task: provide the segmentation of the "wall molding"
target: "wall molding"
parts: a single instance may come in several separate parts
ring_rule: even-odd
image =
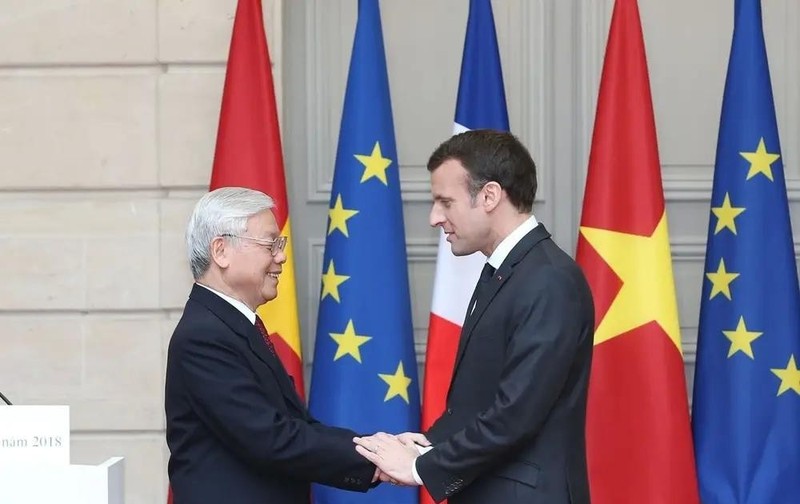
[[[710,202],[712,192],[713,180],[710,178],[695,178],[675,177],[665,174],[662,180],[666,201],[695,202]],[[792,202],[800,202],[800,179],[791,179],[786,181],[788,201]]]

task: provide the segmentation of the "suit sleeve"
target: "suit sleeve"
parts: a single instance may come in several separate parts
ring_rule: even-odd
[[[498,462],[518,445],[535,437],[562,391],[574,359],[580,332],[579,308],[575,299],[571,279],[552,267],[539,273],[534,284],[520,292],[513,308],[509,308],[511,317],[517,321],[509,340],[503,373],[493,404],[474,418],[466,427],[444,440],[435,435],[431,439],[435,448],[417,459],[416,468],[427,489],[437,502],[445,499],[454,482],[460,487],[467,485]]]
[[[181,351],[174,356],[193,408],[208,428],[231,449],[259,469],[282,472],[294,478],[303,479],[350,490],[366,491],[370,486],[375,467],[356,452],[352,439],[355,434],[349,430],[332,427],[284,414],[274,407],[268,394],[260,385],[238,351],[212,339],[192,338],[186,340]]]

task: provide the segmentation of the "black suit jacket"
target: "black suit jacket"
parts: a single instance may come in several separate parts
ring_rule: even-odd
[[[593,345],[594,311],[591,293],[582,271],[572,259],[553,242],[543,225],[539,224],[513,248],[477,301],[474,311],[466,316],[445,411],[426,434],[435,448],[417,459],[416,467],[426,487],[437,502],[447,498],[451,504],[588,504],[589,494],[585,447],[585,421],[588,383]]]
[[[375,468],[356,452],[352,439],[356,434],[348,430],[323,425],[311,418],[294,389],[291,379],[279,361],[268,349],[256,327],[237,309],[208,289],[195,285],[170,342],[167,366],[165,400],[167,423],[167,442],[170,449],[169,474],[175,504],[304,504],[308,502],[312,481],[351,490],[367,491]]]

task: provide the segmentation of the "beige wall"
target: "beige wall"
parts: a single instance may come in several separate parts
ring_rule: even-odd
[[[164,438],[163,387],[165,348],[190,286],[182,236],[189,211],[208,183],[235,0],[3,0],[0,7],[0,251],[6,267],[0,287],[0,390],[18,404],[66,403],[71,406],[73,462],[98,463],[115,454],[126,457],[127,501],[131,504],[162,504],[166,495],[166,449]],[[278,79],[281,59],[280,2],[264,1]]]
[[[187,214],[208,183],[235,0],[2,0],[0,8],[0,253],[6,265],[0,292],[0,390],[20,404],[66,403],[72,407],[73,461],[97,463],[112,455],[126,456],[128,503],[160,504],[166,491],[163,398],[164,350],[190,284],[182,239]],[[494,0],[512,128],[531,148],[541,169],[541,193],[535,211],[566,249],[573,251],[598,82],[612,0]],[[692,375],[709,196],[722,91],[730,42],[733,0],[640,0],[653,89],[689,380]],[[327,203],[357,0],[264,0],[267,28],[282,108],[285,151],[293,221],[306,366],[310,370]],[[417,351],[422,364],[437,236],[427,225],[427,154],[450,132],[467,10],[467,0],[383,0],[381,4],[403,187]],[[795,216],[800,195],[800,87],[800,8],[794,0],[770,0],[765,3],[765,26],[790,197]]]

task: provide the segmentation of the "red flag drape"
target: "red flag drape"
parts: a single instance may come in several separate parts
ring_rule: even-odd
[[[278,117],[269,53],[263,20],[261,0],[240,0],[237,8],[227,67],[210,189],[228,186],[248,187],[269,194],[275,201],[274,213],[283,235],[290,236],[286,251],[288,259],[281,274],[277,298],[257,310],[269,331],[281,360],[294,381],[299,395],[304,396],[302,362],[289,211]]]
[[[595,301],[597,325],[587,413],[587,444],[592,504],[690,504],[699,502],[691,437],[681,343],[655,125],[643,37],[636,0],[617,0],[612,18],[598,100],[576,258],[588,277]]]

